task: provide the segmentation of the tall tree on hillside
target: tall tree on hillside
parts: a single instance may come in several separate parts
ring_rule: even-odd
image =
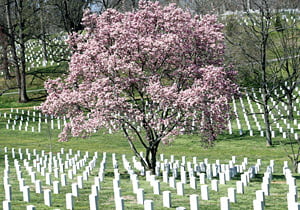
[[[1,52],[0,63],[1,67],[0,70],[2,70],[4,75],[4,79],[6,80],[10,80],[12,77],[9,71],[9,67],[8,50],[8,37],[4,30],[5,30],[4,28],[0,26],[0,44]]]
[[[229,101],[238,88],[232,81],[235,72],[223,66],[224,45],[223,40],[222,25],[218,24],[214,16],[206,16],[202,19],[178,8],[174,5],[163,7],[156,3],[142,1],[139,5],[139,9],[134,12],[121,13],[115,10],[109,9],[100,16],[86,14],[83,19],[86,26],[84,34],[73,34],[70,38],[69,42],[74,52],[71,59],[69,73],[65,79],[60,78],[48,81],[46,88],[49,94],[46,101],[41,108],[44,113],[56,115],[66,115],[70,120],[61,134],[61,140],[66,140],[69,135],[78,136],[84,136],[104,126],[112,131],[121,129],[124,133],[130,146],[145,168],[154,171],[156,163],[156,155],[161,142],[167,143],[177,134],[194,132],[202,134],[202,140],[208,144],[213,144],[216,137],[226,126],[229,113]],[[137,149],[137,144],[141,144],[146,152],[143,158]]]
[[[46,0],[39,0],[39,9],[40,27],[40,33],[37,37],[41,40],[42,46],[43,58],[46,62],[48,59],[47,41],[47,34],[46,28],[49,23],[49,21],[46,21],[47,16],[49,15],[49,11],[47,11],[47,5],[45,1]]]
[[[298,38],[295,34],[297,30],[296,28],[287,27],[283,28],[278,31],[278,24],[276,24],[276,17],[278,14],[274,8],[280,8],[280,4],[274,4],[278,1],[272,0],[258,0],[253,2],[252,6],[255,11],[247,10],[246,15],[242,14],[238,18],[238,15],[230,17],[231,21],[236,21],[228,28],[227,35],[228,40],[232,47],[229,51],[229,53],[235,61],[240,73],[240,80],[247,85],[251,85],[258,88],[261,92],[261,98],[250,97],[255,101],[259,103],[263,106],[263,111],[266,139],[266,144],[271,147],[272,143],[270,114],[272,110],[276,108],[276,104],[271,104],[271,99],[275,97],[276,103],[278,103],[287,96],[292,93],[296,86],[295,82],[299,77],[299,72],[298,68],[294,68],[297,64],[299,58],[296,56],[299,51],[296,46]],[[283,84],[290,84],[290,87],[284,87],[287,91],[278,98],[275,93]]]
[[[16,1],[12,2],[10,0],[6,0],[5,4],[6,12],[7,35],[9,38],[9,42],[11,49],[13,62],[14,70],[16,77],[17,84],[19,95],[19,102],[27,102],[28,98],[26,90],[26,79],[25,72],[26,68],[25,59],[25,55],[24,30],[24,17],[22,16],[23,8],[23,4],[17,4],[20,3]],[[23,39],[22,40],[20,44],[21,45],[22,44],[21,50],[24,50],[21,54],[21,60],[18,56],[17,51],[16,42],[19,38]],[[12,23],[12,18],[13,14],[11,9],[12,3],[14,6],[14,12],[16,25]],[[21,21],[20,23],[18,22]]]
[[[298,94],[295,94],[295,90],[298,86],[300,75],[300,33],[298,15],[294,13],[289,13],[288,19],[284,18],[286,17],[285,13],[284,15],[279,13],[276,17],[275,26],[276,32],[273,33],[273,38],[271,42],[270,51],[274,56],[276,61],[274,61],[274,68],[277,68],[280,72],[278,76],[280,80],[281,87],[284,91],[281,97],[276,97],[288,106],[288,110],[287,117],[290,121],[294,120],[293,109],[295,105],[295,101],[298,97]]]
[[[4,12],[5,16],[0,23],[3,30],[6,34],[10,51],[12,55],[12,62],[13,70],[12,72],[15,76],[18,90],[19,94],[19,102],[27,102],[29,99],[27,95],[26,88],[26,66],[25,53],[26,47],[25,43],[33,37],[36,19],[35,14],[37,10],[36,5],[36,1],[12,0],[3,0],[2,3],[4,6],[5,10]]]
[[[49,23],[54,25],[61,30],[70,34],[73,32],[77,32],[83,29],[83,26],[81,22],[83,15],[84,10],[88,8],[93,1],[94,0],[49,0],[44,3],[48,5],[48,8],[51,22]],[[53,14],[57,14],[55,15],[53,17]]]
[[[271,23],[272,23],[271,16],[271,9],[268,0],[262,0],[254,6],[259,9],[259,13],[252,13],[249,9],[246,15],[239,18],[246,20],[241,23],[242,27],[238,36],[235,32],[234,36],[228,39],[232,45],[240,47],[242,53],[245,58],[244,63],[245,61],[252,66],[246,70],[246,74],[250,74],[253,79],[253,81],[261,90],[261,100],[257,101],[257,98],[251,97],[255,101],[260,103],[263,107],[263,113],[265,126],[266,142],[268,146],[272,145],[270,114],[271,111],[269,106],[270,104],[270,100],[273,94],[273,91],[278,88],[278,81],[274,80],[273,74],[268,69],[268,59],[267,55],[270,42],[270,33],[272,32]],[[275,72],[276,75],[279,72]]]

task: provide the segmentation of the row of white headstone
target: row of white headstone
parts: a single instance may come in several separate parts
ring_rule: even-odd
[[[276,130],[271,126],[271,132],[272,138],[276,137],[278,132],[281,136],[281,137],[285,139],[289,137],[289,135],[293,138],[297,140],[299,138],[298,133],[295,132],[296,129],[300,129],[300,123],[295,119],[293,123],[295,127],[288,123],[286,118],[282,116],[280,109],[285,110],[285,113],[288,113],[287,106],[282,102],[278,104],[272,98],[271,102],[278,112],[274,114],[272,110],[270,113],[271,119],[276,122]],[[247,100],[247,104],[250,110],[247,113],[242,97],[239,98],[239,103],[241,107],[243,119],[245,123],[250,136],[254,136],[254,130],[258,130],[261,136],[265,136],[264,132],[262,128],[263,127],[257,117],[258,114],[254,114],[257,113],[263,113],[262,107],[259,103],[255,103],[258,109],[254,109],[252,102],[246,89],[246,93],[245,95]],[[233,103],[233,111],[235,115],[236,119],[236,124],[240,135],[243,135],[243,130],[241,120],[239,116],[236,99],[232,98]],[[232,122],[229,118],[228,122],[228,126],[229,134],[233,134],[232,127]],[[253,121],[248,118],[249,113],[251,113],[253,119],[257,129],[252,129],[251,124]],[[256,92],[255,94],[254,89],[252,89],[250,94],[257,99]],[[299,116],[300,114],[300,110],[298,112],[296,106],[294,106],[294,111],[296,111]],[[263,115],[259,114],[263,122]],[[296,89],[298,95],[300,90]],[[300,99],[297,99],[296,103],[298,103]],[[276,119],[278,115],[280,119]],[[276,93],[278,96],[280,94]]]
[[[37,172],[44,176],[46,185],[52,185],[54,195],[60,193],[60,187],[66,186],[68,182],[67,180],[66,169],[68,169],[68,177],[71,181],[74,175],[76,175],[78,170],[79,170],[86,165],[89,155],[88,151],[81,160],[80,158],[80,150],[71,159],[72,151],[71,149],[66,155],[66,159],[64,162],[59,154],[64,154],[64,150],[62,148],[60,153],[53,157],[51,152],[48,157],[42,150],[41,157],[34,150],[32,155],[26,148],[26,155],[28,159],[23,159],[23,155],[21,149],[19,149],[19,159],[14,159],[14,164],[19,184],[19,191],[23,193],[23,202],[30,202],[30,189],[29,185],[26,185],[21,166],[18,160],[23,160],[23,166],[25,167],[26,171],[30,177],[31,183],[35,185],[35,193],[44,193],[44,204],[47,206],[52,206],[52,201],[51,197],[52,191],[49,189],[42,190],[42,180],[36,180],[36,174]],[[66,194],[66,209],[74,209],[74,196],[79,197],[79,189],[82,189],[84,181],[88,180],[90,173],[95,167],[96,161],[98,157],[97,151],[92,158],[92,160],[88,162],[88,166],[86,166],[82,176],[77,176],[77,182],[72,184],[72,192]],[[98,192],[100,189],[100,182],[102,182],[104,178],[104,172],[106,160],[106,153],[103,153],[103,159],[100,165],[98,176],[94,178],[94,184],[91,188],[92,192],[89,196],[91,209],[99,209],[94,207],[98,205]],[[12,188],[9,177],[10,173],[10,169],[8,155],[5,155],[5,165],[3,183],[4,183],[5,199],[3,202],[3,209],[7,210],[11,209],[12,192]],[[59,178],[60,173],[60,181],[52,181],[52,172],[54,172],[54,177]],[[33,155],[37,158],[32,160],[34,166],[30,166],[30,160]],[[12,152],[12,157],[16,158],[15,150],[13,147]],[[27,207],[32,210],[35,208],[32,204]],[[5,150],[7,153],[7,148]]]
[[[11,112],[6,112],[0,113],[0,117],[2,117],[7,120],[6,127],[6,129],[17,130],[22,131],[20,130],[35,132],[41,132],[42,129],[62,129],[62,127],[66,125],[67,122],[66,117],[61,118],[52,116],[44,115],[39,112],[28,110],[27,111],[16,109],[11,108]]]
[[[202,162],[198,162],[195,156],[192,162],[186,161],[186,157],[182,157],[181,161],[175,160],[173,155],[168,161],[162,153],[155,169],[155,174],[144,170],[141,163],[132,156],[132,163],[127,160],[125,155],[122,155],[122,162],[124,168],[130,176],[133,188],[133,192],[137,197],[137,203],[144,205],[145,210],[154,210],[154,202],[144,198],[144,189],[139,187],[138,173],[146,176],[146,181],[153,187],[153,194],[162,195],[163,199],[163,206],[168,208],[172,207],[171,191],[165,191],[161,192],[160,181],[156,179],[162,175],[163,182],[168,183],[171,188],[176,189],[177,195],[184,196],[185,194],[184,187],[189,182],[191,189],[197,189],[197,184],[196,180],[199,178],[202,200],[209,200],[209,191],[206,182],[211,181],[211,191],[219,191],[219,184],[223,185],[238,173],[241,174],[241,180],[236,181],[236,188],[228,188],[228,196],[220,198],[220,205],[222,210],[230,209],[230,203],[237,203],[236,193],[244,194],[244,187],[247,187],[250,181],[260,170],[262,160],[258,159],[255,166],[247,167],[249,161],[245,157],[241,165],[237,165],[235,156],[232,157],[228,164],[220,164],[219,160],[212,164],[208,163],[208,158]],[[32,155],[27,148],[25,154],[19,148],[18,153],[19,159],[16,159],[16,152],[13,147],[11,152],[19,184],[19,189],[23,194],[23,200],[30,203],[30,187],[26,185],[20,163],[23,159],[23,165],[30,177],[31,181],[35,186],[35,193],[44,193],[44,204],[48,206],[52,206],[51,199],[51,189],[42,191],[41,180],[36,180],[36,173],[39,173],[46,178],[46,185],[52,185],[54,194],[60,193],[60,186],[65,186],[68,184],[67,177],[72,181],[77,172],[88,163],[81,176],[76,177],[76,182],[71,184],[72,188],[71,192],[66,194],[66,209],[74,209],[74,205],[73,198],[79,196],[79,190],[83,188],[85,180],[88,180],[90,172],[95,169],[98,153],[95,153],[91,161],[88,162],[89,154],[87,151],[81,160],[81,152],[78,150],[74,157],[71,149],[65,156],[65,160],[61,159],[64,152],[64,148],[55,156],[50,152],[47,156],[43,150],[39,155],[34,149]],[[274,161],[271,160],[264,175],[260,190],[256,192],[256,198],[253,202],[253,209],[259,210],[264,208],[265,201],[264,196],[270,196],[270,185],[274,168]],[[91,187],[92,192],[89,196],[90,209],[98,209],[99,193],[101,188],[100,184],[104,179],[106,164],[106,153],[103,153],[103,158],[100,165],[98,176],[94,178],[94,183]],[[124,200],[120,185],[120,181],[119,164],[114,153],[112,155],[112,162],[114,173],[113,185],[115,204],[117,210],[124,210]],[[300,205],[297,202],[297,189],[296,182],[287,166],[287,162],[284,163],[283,171],[290,187],[287,196],[289,209],[294,209]],[[6,200],[3,202],[3,206],[11,206],[12,193],[9,181],[10,167],[7,153],[5,157],[4,181],[5,195]],[[190,195],[190,209],[200,209],[199,197],[197,194]],[[52,172],[55,178],[59,178],[60,174],[60,181],[52,181]],[[177,177],[180,177],[180,181],[176,182]],[[177,207],[181,209],[186,209],[183,207]],[[5,153],[9,150],[5,148]],[[6,209],[11,209],[11,207],[7,207]]]
[[[33,40],[26,42],[25,47],[26,45],[25,60],[26,62],[30,63],[26,69],[30,71],[31,68],[42,66],[51,65],[55,65],[56,63],[54,60],[53,55],[60,55],[64,53],[65,49],[57,47],[58,48],[47,48],[48,52],[48,61],[44,59],[44,55],[42,45],[43,44],[36,41],[31,41]],[[53,44],[57,46],[62,46],[66,43],[62,40],[55,40],[54,39]],[[12,57],[11,51],[7,56]],[[17,53],[19,53],[19,51],[17,50]],[[17,44],[17,48],[18,49],[18,45]]]

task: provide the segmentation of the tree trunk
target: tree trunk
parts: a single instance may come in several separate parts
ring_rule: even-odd
[[[264,111],[264,119],[266,135],[266,145],[268,146],[272,146],[272,140],[270,124],[270,111],[268,106],[269,98],[270,100],[270,95],[268,87],[267,68],[267,48],[268,44],[269,32],[268,20],[266,19],[267,20],[262,20],[261,29],[262,34],[261,37],[261,47],[260,52],[261,60],[260,62],[262,74],[261,73],[262,79],[262,99]],[[261,11],[262,13],[262,19],[264,19],[265,15],[265,11]]]
[[[25,27],[24,22],[22,11],[23,8],[22,1],[23,0],[19,1],[17,15],[19,27],[19,33],[20,51],[20,60],[21,64],[20,73],[20,77],[19,96],[19,102],[24,103],[28,102],[29,100],[26,89],[26,68],[25,51],[24,32]]]
[[[288,113],[288,118],[291,122],[292,121],[294,120],[293,109],[293,100],[292,96],[293,98],[291,91],[289,91],[286,93],[287,97],[287,102],[289,114]]]
[[[9,67],[8,54],[8,43],[7,36],[3,33],[1,33],[2,38],[1,42],[3,43],[1,43],[2,49],[2,68],[4,73],[4,77],[6,80],[10,80],[12,77],[9,71]]]
[[[9,42],[11,47],[12,57],[14,63],[16,78],[17,86],[19,94],[19,102],[21,98],[21,75],[20,70],[19,61],[16,50],[15,39],[15,35],[12,29],[11,19],[10,2],[11,1],[7,0],[6,3],[5,8],[6,6],[6,18],[8,30],[9,38]]]
[[[48,55],[46,39],[46,33],[45,22],[43,16],[44,10],[45,12],[44,8],[44,4],[43,2],[45,1],[40,1],[41,12],[42,14],[40,16],[41,29],[41,33],[42,49],[43,53],[44,61],[48,61]]]
[[[266,145],[268,146],[272,146],[271,125],[270,127],[270,111],[268,105],[268,101],[269,97],[267,95],[267,88],[265,84],[264,87],[262,90],[262,95],[263,109],[264,121],[265,125],[266,139]]]
[[[152,135],[150,130],[151,130],[146,123],[144,123],[144,127],[146,128],[147,137],[149,144],[149,145],[143,142],[140,135],[138,134],[141,142],[142,140],[142,144],[146,150],[145,158],[144,156],[143,158],[137,150],[134,144],[132,139],[129,134],[124,122],[124,124],[122,126],[123,131],[127,139],[130,146],[136,157],[140,159],[142,164],[146,170],[150,170],[152,174],[155,174],[156,161],[156,157],[158,149],[158,147],[160,143],[160,141],[157,136],[155,137]],[[134,130],[136,131],[135,127]],[[133,126],[130,127],[133,128]]]
[[[266,145],[268,146],[272,146],[272,139],[270,127],[269,112],[268,107],[264,105],[264,119],[265,125],[266,129],[265,127],[266,137]]]
[[[19,102],[25,103],[29,101],[29,99],[27,95],[26,86],[26,69],[25,52],[25,45],[23,41],[23,35],[20,29],[20,36],[21,54],[21,74],[20,81],[19,98]]]
[[[299,161],[298,160],[294,160],[293,163],[293,171],[296,173],[298,173],[298,167]]]
[[[155,147],[152,147],[151,152],[151,170],[153,174],[155,174],[156,162],[156,156],[158,147],[157,146],[153,146]]]
[[[154,141],[153,140],[150,144],[148,148],[146,148],[146,152],[145,159],[147,163],[147,170],[150,170],[152,174],[155,174],[156,162],[157,159],[156,158],[157,153],[158,149],[158,148],[160,141]],[[154,142],[156,143],[151,143]]]

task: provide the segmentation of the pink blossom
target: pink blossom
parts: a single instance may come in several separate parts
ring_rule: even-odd
[[[168,143],[176,135],[183,133],[200,133],[205,142],[212,144],[216,137],[226,126],[226,120],[230,111],[229,102],[232,96],[237,91],[237,87],[233,81],[235,74],[232,70],[223,66],[224,44],[223,25],[218,24],[215,16],[207,15],[200,19],[177,7],[173,4],[163,7],[157,3],[141,1],[138,11],[123,13],[110,9],[99,16],[86,12],[83,21],[86,26],[86,31],[81,34],[72,34],[69,39],[69,43],[74,53],[71,58],[69,73],[66,78],[60,78],[48,81],[45,86],[49,94],[47,99],[41,107],[44,113],[56,115],[66,115],[70,121],[60,136],[62,140],[66,140],[69,135],[76,136],[86,135],[103,127],[113,130],[123,130],[129,141],[137,140],[142,143],[146,150],[155,155],[160,142]],[[144,166],[153,169],[153,163],[144,161]]]

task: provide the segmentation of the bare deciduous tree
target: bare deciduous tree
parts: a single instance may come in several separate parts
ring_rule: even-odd
[[[292,109],[293,99],[292,94],[296,86],[297,81],[299,77],[299,32],[297,28],[292,25],[283,25],[283,29],[278,32],[278,24],[275,24],[278,13],[282,8],[278,1],[273,0],[259,0],[250,2],[253,10],[248,10],[244,13],[240,13],[240,15],[234,15],[228,18],[232,21],[227,28],[227,39],[229,44],[229,53],[232,57],[231,61],[235,62],[236,66],[239,70],[241,76],[240,79],[248,85],[259,88],[261,94],[261,98],[250,97],[255,101],[261,104],[263,108],[263,112],[266,138],[266,144],[271,147],[272,143],[270,114],[279,102],[289,98],[285,102],[290,105],[290,118],[292,118]],[[275,93],[281,86],[286,91],[278,97]],[[276,104],[271,103],[272,97],[275,97]],[[248,1],[243,1],[245,6]]]

